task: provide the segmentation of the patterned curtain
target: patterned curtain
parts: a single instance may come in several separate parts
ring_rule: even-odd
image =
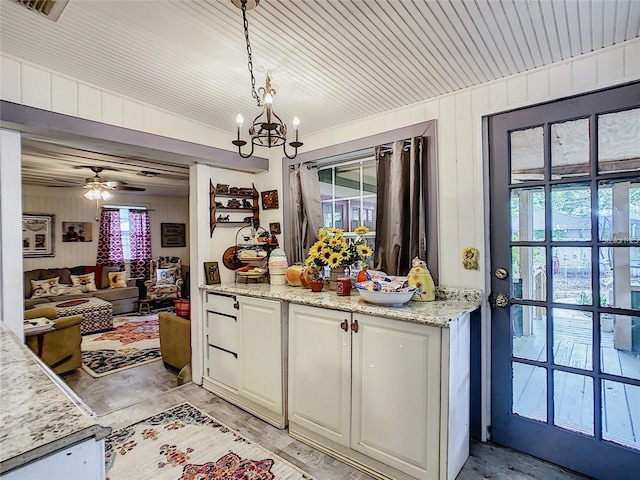
[[[130,209],[129,211],[130,233],[130,263],[131,277],[142,277],[149,279],[150,271],[151,249],[151,235],[149,214],[147,210]]]
[[[118,209],[111,209],[103,208],[101,212],[100,225],[100,232],[98,240],[98,249],[96,265],[101,266],[118,266],[122,272],[125,268],[121,235],[120,214]]]

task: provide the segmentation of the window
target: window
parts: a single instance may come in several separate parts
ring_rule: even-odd
[[[131,228],[129,214],[131,209],[140,210],[146,210],[146,207],[133,206],[129,207],[121,206],[105,206],[105,208],[111,208],[118,209],[120,214],[120,229],[122,245],[123,254],[125,261],[131,260],[131,240],[130,236]]]
[[[354,230],[361,225],[368,227],[370,231],[366,236],[368,245],[373,249],[375,242],[375,233],[377,190],[376,167],[373,149],[368,149],[359,153],[359,158],[349,160],[318,167],[323,217],[323,224],[325,228],[333,227],[343,229],[346,237],[355,236]]]

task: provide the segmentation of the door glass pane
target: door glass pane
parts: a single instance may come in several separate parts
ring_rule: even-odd
[[[634,246],[630,247],[600,247],[599,252],[600,274],[600,305],[610,307],[640,310],[640,247]]]
[[[521,416],[541,421],[546,423],[547,417],[547,391],[546,368],[515,362],[513,362],[512,388],[513,392],[512,409],[513,413]]]
[[[593,361],[592,363],[593,354],[592,347],[593,343],[592,339],[593,335],[593,316],[591,312],[556,308],[552,309],[553,317],[552,325],[553,335],[553,359],[555,364],[567,366],[587,370],[592,370]]]
[[[553,279],[553,301],[561,303],[565,303],[581,305],[592,305],[592,281],[591,248],[587,247],[555,247],[552,249]]]
[[[546,351],[546,330],[547,320],[545,307],[537,307],[525,305],[512,305],[511,310],[512,332],[512,350],[513,356],[521,358],[545,362],[547,358]]]
[[[589,119],[578,119],[551,125],[551,151],[552,179],[562,178],[581,176],[587,176],[590,174],[589,161]]]
[[[551,193],[551,212],[552,240],[557,241],[586,241],[591,240],[591,195],[589,186],[582,184],[571,184],[569,185],[553,186]]]
[[[602,438],[640,451],[640,436],[636,427],[640,424],[640,387],[603,379],[602,384]]]
[[[546,301],[546,256],[544,247],[512,247],[512,276],[513,280],[512,291],[512,297],[516,299],[520,299]]]
[[[601,372],[640,380],[640,317],[635,317],[623,315],[600,314],[600,322],[601,338],[600,342],[601,354]]]
[[[600,182],[598,188],[598,212],[599,240],[606,242],[629,242],[635,240],[640,240],[640,180],[636,179],[632,181]]]
[[[611,172],[640,171],[640,108],[598,116],[598,167],[600,172]]]
[[[521,189],[515,189],[511,191],[511,203],[510,207],[511,217],[512,241],[544,241],[545,237],[545,201],[544,188],[540,187],[539,188]]]
[[[544,180],[544,133],[542,127],[535,127],[529,129],[510,132],[509,136],[510,144],[511,176],[511,184],[520,183],[535,180]]]
[[[554,371],[554,425],[569,430],[593,436],[594,432],[593,405],[593,380],[591,377],[560,371]]]

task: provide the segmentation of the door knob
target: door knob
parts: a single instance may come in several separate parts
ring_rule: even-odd
[[[491,294],[489,299],[491,308],[497,308],[495,307],[503,308],[509,305],[510,299],[508,295],[504,293],[499,293],[497,294]]]

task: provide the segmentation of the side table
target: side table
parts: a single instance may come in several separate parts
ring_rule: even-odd
[[[151,302],[154,300],[148,299],[139,299],[138,304],[138,314],[142,316],[143,312],[147,314],[151,314]]]

